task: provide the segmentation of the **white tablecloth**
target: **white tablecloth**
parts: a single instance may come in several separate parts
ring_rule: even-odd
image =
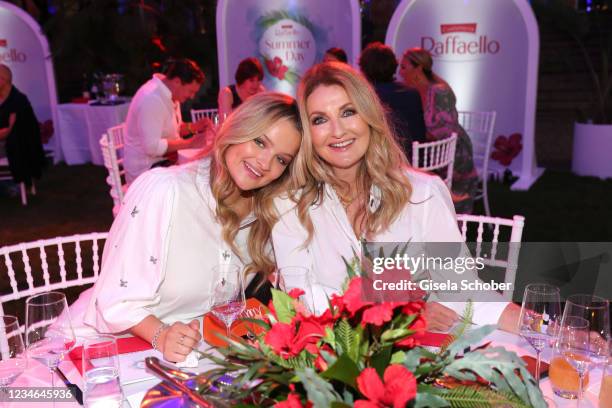
[[[101,136],[108,128],[118,125],[125,121],[130,103],[126,102],[120,105],[106,106],[94,106],[87,104],[60,104],[58,109],[59,131],[59,143],[62,156],[66,163],[70,165],[81,164],[91,162],[97,165],[104,165],[99,143]]]
[[[15,382],[12,386],[21,387],[41,387],[50,385],[50,374],[46,367],[36,361],[30,360],[28,368]],[[491,341],[493,345],[504,346],[507,350],[516,352],[519,356],[524,355],[534,355],[533,350],[521,337],[500,331],[495,331],[483,341]],[[149,379],[145,381],[131,383],[122,387],[125,395],[124,408],[138,408],[146,391],[156,385],[160,381],[157,379]],[[590,374],[590,380],[585,397],[581,404],[581,408],[598,408],[598,396],[601,378],[601,370],[596,370]],[[550,407],[562,408],[569,407],[573,408],[577,405],[575,400],[568,400],[555,396],[552,391],[550,381],[546,379],[541,381],[541,388],[545,396],[550,399]],[[63,362],[60,366],[70,381],[82,388],[82,381],[79,373],[71,362]],[[198,369],[190,369],[186,371],[199,372],[212,368],[210,361],[201,360]],[[71,403],[57,403],[57,406],[66,407],[79,407],[75,401]],[[26,406],[22,403],[12,403],[5,405],[6,407],[19,408]],[[50,403],[35,403],[36,408],[53,407]],[[543,360],[547,361],[550,356],[550,352],[543,352]],[[60,380],[56,379],[56,387],[64,387]],[[152,355],[160,355],[151,349],[148,353]],[[143,377],[147,376],[143,371]]]

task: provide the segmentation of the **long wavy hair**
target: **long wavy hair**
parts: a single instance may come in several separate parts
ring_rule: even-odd
[[[409,201],[412,189],[405,170],[409,165],[404,153],[387,120],[384,109],[374,89],[363,75],[348,65],[336,61],[318,64],[308,70],[300,82],[297,100],[304,129],[300,151],[295,160],[290,193],[293,200],[297,201],[298,215],[301,222],[308,232],[307,244],[312,238],[313,226],[308,211],[309,207],[324,199],[324,184],[342,188],[349,187],[334,175],[332,167],[319,157],[313,147],[307,108],[307,99],[320,86],[338,85],[345,90],[361,118],[370,126],[370,140],[365,155],[359,164],[358,175],[358,192],[365,196],[356,219],[364,219],[362,233],[367,239],[389,228]],[[373,184],[381,191],[381,203],[376,211],[369,212],[367,206],[369,191]]]
[[[253,96],[238,107],[223,123],[217,134],[213,146],[201,155],[212,155],[210,182],[213,196],[216,202],[216,217],[222,228],[222,237],[237,255],[242,258],[234,242],[242,220],[227,202],[239,188],[233,180],[226,165],[225,154],[230,146],[247,142],[263,135],[269,127],[281,120],[287,120],[294,124],[297,131],[302,135],[302,129],[296,102],[291,96],[274,92],[265,92]],[[249,232],[248,249],[251,261],[246,267],[246,273],[263,272],[266,276],[274,270],[275,262],[271,253],[270,237],[272,229],[278,218],[273,202],[274,197],[281,193],[287,192],[292,162],[279,178],[264,187],[246,193],[251,200],[250,208],[254,213],[256,219]]]

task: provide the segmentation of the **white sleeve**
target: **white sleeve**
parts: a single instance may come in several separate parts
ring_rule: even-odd
[[[294,206],[289,204],[289,199],[283,199],[275,202],[281,215],[278,221],[272,230],[272,239],[277,267],[280,270],[285,267],[302,267],[307,268],[310,272],[310,278],[312,289],[312,299],[314,303],[314,309],[317,313],[321,313],[329,306],[328,299],[336,291],[323,283],[317,281],[313,269],[314,264],[310,250],[304,245],[308,236],[308,233],[301,223]],[[294,288],[297,282],[291,282],[291,280],[285,279],[285,283]],[[307,292],[307,288],[303,288]]]
[[[447,186],[439,177],[435,177],[431,189],[432,193],[428,207],[425,230],[427,233],[426,242],[462,242],[463,239],[459,230],[457,222],[453,203]],[[498,320],[508,303],[507,301],[493,302],[495,301],[480,302],[475,299],[471,299],[473,303],[473,311],[472,322],[478,325],[493,324],[497,324]],[[451,302],[439,302],[443,305],[450,308],[460,315],[462,314],[466,306],[466,302]],[[473,280],[478,278],[476,274],[468,274],[467,272],[460,278]],[[470,251],[465,247],[466,254]]]
[[[164,279],[173,207],[176,199],[177,189],[167,169],[155,169],[140,176],[130,187],[120,211],[112,226],[104,248],[101,272],[96,284],[84,318],[86,324],[94,327],[100,332],[116,333],[129,329],[151,314],[146,308],[159,302],[158,288]]]
[[[165,108],[162,102],[152,97],[143,99],[139,111],[137,125],[137,132],[142,138],[141,142],[145,153],[149,156],[154,157],[163,156],[167,150],[168,142],[163,136]]]

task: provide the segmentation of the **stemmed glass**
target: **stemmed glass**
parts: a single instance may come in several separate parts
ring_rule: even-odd
[[[528,284],[525,289],[519,321],[519,334],[536,350],[536,365],[535,380],[539,385],[540,375],[541,353],[547,346],[551,346],[558,327],[558,321],[561,317],[560,298],[560,291],[558,287],[552,285],[541,283]]]
[[[227,332],[227,337],[229,340],[231,333],[231,327],[233,323],[241,313],[245,310],[246,306],[244,287],[244,281],[241,268],[233,264],[221,264],[212,268],[213,274],[213,283],[210,296],[209,304],[209,308],[213,315],[217,317],[225,325]]]
[[[585,318],[574,316],[567,316],[562,321],[554,347],[553,359],[551,361],[551,379],[554,393],[563,398],[579,398],[582,393],[583,386],[590,362],[590,358],[588,352],[589,323]],[[575,391],[576,383],[570,390],[568,378],[575,377],[576,373],[578,377],[578,392],[577,395]],[[565,379],[558,378],[564,373]]]
[[[71,322],[66,296],[60,292],[48,292],[29,297],[26,301],[26,326],[25,337],[28,356],[46,365],[51,373],[51,386],[55,387],[55,372],[59,364],[75,345],[75,337]]]
[[[0,386],[3,391],[16,380],[16,378],[24,372],[27,366],[27,360],[23,341],[17,317],[8,315],[0,315]]]
[[[594,367],[602,367],[607,363],[610,351],[610,320],[609,301],[595,295],[577,294],[567,298],[563,315],[562,327],[577,318],[585,320],[588,324],[587,329],[575,334],[570,348],[565,354],[569,363],[575,367],[579,375],[579,382],[578,405],[582,396],[583,380],[588,370]]]
[[[279,276],[278,285],[279,289],[287,293],[294,289],[299,289],[304,291],[304,294],[298,298],[301,302],[311,313],[315,313],[314,297],[310,275],[310,271],[308,268],[295,266],[291,266],[287,267],[279,268]]]

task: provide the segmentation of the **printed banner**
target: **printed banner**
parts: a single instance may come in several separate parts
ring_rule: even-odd
[[[400,57],[405,50],[414,47],[424,48],[432,54],[434,61],[433,70],[448,82],[456,93],[458,111],[497,111],[491,149],[492,157],[488,167],[493,170],[503,170],[508,167],[521,178],[513,185],[513,189],[528,189],[541,173],[541,169],[536,169],[534,136],[539,46],[539,37],[537,23],[527,0],[481,0],[459,1],[437,0],[404,0],[397,8],[388,29],[386,41]]]
[[[258,57],[264,68],[264,85],[267,90],[274,90],[294,95],[300,78],[309,67],[321,61],[326,50],[332,47],[342,47],[347,53],[349,61],[354,63],[359,56],[361,28],[358,0],[268,0],[264,2],[259,0],[219,0],[217,7],[217,34],[220,88],[234,83],[234,75],[240,61],[248,57]]]
[[[55,153],[55,162],[61,159],[58,155],[61,149],[56,148],[58,137],[52,137],[54,124],[57,129],[57,100],[52,63],[47,41],[39,25],[23,10],[4,1],[0,1],[0,63],[7,65],[11,69],[13,76],[13,84],[29,98],[41,126],[43,140]],[[50,141],[46,140],[51,137]]]

